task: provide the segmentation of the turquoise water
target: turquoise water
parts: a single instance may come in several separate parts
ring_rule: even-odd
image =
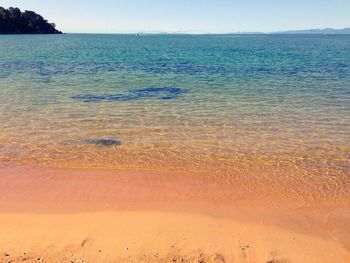
[[[233,176],[243,171],[250,172],[263,169],[269,172],[330,176],[349,177],[350,166],[350,36],[286,35],[203,36],[161,35],[144,36],[122,35],[93,35],[68,34],[48,36],[0,36],[0,165],[29,164],[63,167],[90,167],[156,169],[203,171]],[[103,143],[109,140],[116,143]]]

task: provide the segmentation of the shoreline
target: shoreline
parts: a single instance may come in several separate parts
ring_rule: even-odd
[[[227,184],[199,174],[188,174],[172,172],[47,168],[19,166],[17,167],[0,167],[0,253],[0,263],[10,257],[16,262],[22,262],[26,252],[26,262],[37,262],[38,258],[48,262],[79,262],[80,258],[87,262],[169,262],[175,259],[182,262],[200,262],[201,258],[206,262],[347,262],[350,258],[350,212],[350,200],[337,200],[332,204],[317,204],[317,200],[306,206],[301,202],[288,198],[287,192],[283,195],[277,192],[264,191],[265,183],[251,181],[255,186],[249,191],[241,186],[250,181],[233,184]]]

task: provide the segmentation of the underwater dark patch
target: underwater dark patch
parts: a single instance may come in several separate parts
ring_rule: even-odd
[[[156,99],[167,100],[174,99],[186,91],[182,88],[174,87],[149,87],[147,88],[143,88],[139,89],[131,90],[123,94],[88,94],[72,96],[71,99],[79,100],[85,102],[113,101],[119,101],[119,102],[136,100],[153,98]]]
[[[126,64],[119,62],[77,62],[73,63],[40,61],[12,60],[0,62],[0,78],[6,78],[13,74],[24,73],[29,71],[34,75],[41,77],[39,81],[43,78],[45,82],[49,82],[54,76],[64,76],[74,74],[92,75],[101,72],[133,71],[137,71],[155,74],[166,74],[170,73],[194,75],[201,74],[218,74],[249,75],[251,74],[285,76],[286,77],[300,75],[305,75],[318,77],[321,73],[336,78],[344,78],[349,75],[350,65],[343,63],[324,63],[316,65],[308,65],[304,66],[298,65],[287,67],[261,67],[251,66],[241,67],[226,65],[215,64],[211,65],[199,64],[187,62],[177,63],[166,63],[162,61],[156,61],[149,63],[134,63]]]
[[[121,141],[115,138],[88,138],[90,139],[86,139],[86,143],[91,144],[97,145],[100,146],[110,146],[121,145]]]

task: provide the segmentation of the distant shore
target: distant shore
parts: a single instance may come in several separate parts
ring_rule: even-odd
[[[297,200],[288,200],[288,192],[285,197],[276,195],[275,200],[263,197],[258,199],[258,192],[248,193],[243,197],[236,195],[237,187],[218,183],[200,174],[190,174],[148,171],[123,171],[84,169],[61,169],[18,166],[20,167],[0,167],[0,226],[1,238],[0,243],[1,261],[22,262],[58,262],[68,260],[67,262],[313,262],[348,262],[350,258],[350,240],[349,225],[350,203],[345,201],[325,206],[317,206],[317,201],[310,206],[300,206]]]

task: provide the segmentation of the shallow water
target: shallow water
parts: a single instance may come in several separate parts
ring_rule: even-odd
[[[312,185],[316,180],[325,181],[335,194],[343,196],[349,192],[343,187],[348,186],[350,171],[350,36],[282,36],[277,35],[235,36],[174,36],[90,35],[69,34],[53,36],[0,36],[0,165],[31,164],[58,167],[101,167],[199,171],[222,176],[226,180],[259,172],[273,181],[283,180],[298,181]],[[121,143],[111,144],[90,143],[105,139],[113,139]]]

